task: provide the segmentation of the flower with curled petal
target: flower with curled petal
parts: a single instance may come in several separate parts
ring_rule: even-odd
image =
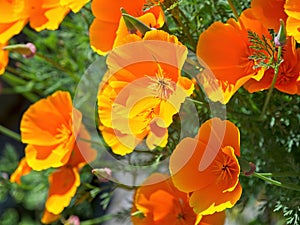
[[[239,133],[238,128],[232,123],[228,121],[223,121],[218,118],[212,118],[204,123],[200,128],[198,134],[195,138],[185,138],[176,147],[170,158],[170,170],[172,179],[174,183],[175,187],[189,195],[189,202],[195,213],[203,215],[209,215],[233,207],[240,197],[242,192],[241,186],[239,182],[240,167],[236,156],[240,156]]]
[[[59,167],[64,165],[68,162],[75,144],[75,140],[81,124],[81,113],[77,109],[73,108],[71,96],[68,92],[58,91],[44,99],[42,99],[31,105],[23,115],[20,126],[21,134],[21,139],[23,143],[27,144],[25,151],[26,161],[31,168],[35,170],[41,170],[53,167]]]

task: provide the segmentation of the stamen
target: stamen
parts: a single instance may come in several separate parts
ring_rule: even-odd
[[[164,72],[159,64],[157,64],[158,68],[158,70],[156,74],[155,73],[156,77],[151,77],[147,75],[146,75],[153,83],[147,87],[151,88],[150,89],[154,91],[155,96],[164,100],[167,100],[170,96],[175,90],[173,83],[171,79],[165,77],[165,72]]]

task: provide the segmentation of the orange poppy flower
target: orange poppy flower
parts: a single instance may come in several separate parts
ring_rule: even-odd
[[[251,9],[253,9],[253,13],[258,20],[262,22],[266,28],[273,29],[276,33],[279,29],[280,25],[280,19],[284,20],[284,22],[287,18],[286,12],[285,14],[284,9],[285,0],[252,0],[251,3]]]
[[[290,94],[300,94],[300,49],[296,49],[296,44],[293,38],[289,38],[286,45],[283,46],[283,62],[279,67],[278,76],[274,87],[280,91]],[[271,85],[274,75],[274,69],[270,68],[265,73],[263,77],[259,82],[251,78],[244,86],[249,92],[254,92],[269,89]]]
[[[205,225],[206,216],[197,215],[189,205],[187,194],[178,190],[173,184],[171,179],[166,175],[156,173],[147,178],[145,182],[137,189],[134,198],[131,218],[134,225],[163,225],[167,224],[178,225]],[[220,215],[212,215],[213,218],[215,216],[214,225],[219,225],[224,224],[225,216],[224,212]]]
[[[214,118],[205,122],[200,128],[198,134],[195,138],[185,138],[176,147],[170,158],[170,170],[174,184],[179,190],[189,194],[189,201],[190,205],[197,214],[208,215],[233,207],[240,198],[242,191],[239,181],[240,166],[236,157],[240,155],[239,136],[239,130],[235,125],[228,121],[223,121],[218,118]]]
[[[90,27],[90,43],[93,50],[100,54],[105,54],[109,51],[114,48],[115,44],[115,40],[119,35],[120,39],[124,34],[124,29],[125,25],[122,19],[120,23],[121,16],[120,8],[122,7],[131,15],[141,20],[145,23],[151,27],[158,28],[162,26],[164,22],[163,12],[159,6],[154,6],[149,9],[145,11],[143,10],[145,5],[148,2],[145,0],[130,0],[126,1],[122,0],[117,0],[110,2],[103,0],[94,0],[92,3],[92,11],[95,18],[93,22]],[[120,30],[122,31],[117,31],[120,24],[122,24]],[[128,30],[125,34],[128,34]]]
[[[299,44],[300,42],[300,5],[298,0],[286,0],[285,3],[284,7],[285,11],[288,16],[286,23],[286,26],[287,34],[294,37]]]
[[[45,99],[42,99],[30,106],[24,114],[22,118],[20,127],[22,142],[27,144],[25,151],[27,164],[34,170],[41,170],[53,167],[59,167],[65,165],[69,159],[75,143],[75,138],[77,135],[81,122],[81,113],[77,110],[73,108],[70,94],[68,92],[58,91]]]
[[[146,33],[143,39],[135,35],[129,35],[126,40],[130,43],[114,50],[111,54],[108,55],[107,62],[109,69],[106,75],[105,81],[99,85],[98,102],[98,111],[101,124],[100,127],[104,139],[116,154],[124,155],[133,151],[136,146],[146,138],[146,144],[151,150],[157,146],[166,146],[168,134],[167,128],[172,122],[172,116],[178,112],[181,104],[187,96],[192,94],[194,87],[192,81],[186,78],[180,76],[180,70],[185,60],[187,52],[186,48],[178,42],[177,38],[163,31],[154,30]]]
[[[257,63],[248,57],[252,55],[253,51],[250,47],[250,44],[248,38],[248,30],[251,30],[261,36],[263,34],[269,37],[268,31],[259,20],[256,19],[253,14],[253,10],[249,9],[243,12],[240,17],[238,22],[232,19],[229,19],[226,24],[219,22],[214,23],[205,31],[200,35],[197,47],[197,54],[200,59],[200,64],[207,64],[204,65],[206,69],[198,76],[199,80],[203,86],[206,93],[212,101],[219,101],[224,104],[228,102],[234,93],[247,81],[252,78],[258,80],[262,78],[264,72],[264,68],[256,69],[252,68]]]
[[[8,63],[9,58],[8,57],[8,51],[2,50],[2,48],[6,46],[6,44],[2,44],[0,41],[0,75],[4,73],[5,71],[5,69]]]
[[[17,1],[1,0],[0,19],[0,42],[2,43],[6,42],[15,35],[21,32],[21,31],[28,21],[30,22],[30,26],[37,31],[40,31],[46,29],[52,30],[56,30],[66,15],[71,9],[75,12],[79,11],[81,7],[90,0],[82,0],[78,1],[70,0],[42,0],[38,1],[34,0],[19,0]]]
[[[21,177],[25,175],[30,173],[32,169],[29,166],[26,161],[26,158],[25,157],[21,159],[17,168],[11,176],[10,179],[11,182],[14,182],[18,184],[21,184]]]
[[[90,140],[90,135],[82,124],[76,143],[67,164],[61,167],[54,172],[49,176],[49,191],[45,206],[45,211],[42,220],[43,223],[50,223],[59,218],[59,214],[63,211],[63,209],[69,205],[72,198],[75,195],[77,188],[80,184],[80,177],[79,170],[85,165],[89,162],[93,161],[96,157],[96,151],[91,148],[91,144],[86,141]]]

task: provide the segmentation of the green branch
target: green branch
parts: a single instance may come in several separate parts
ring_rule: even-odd
[[[253,176],[263,180],[273,185],[284,188],[297,191],[300,191],[300,186],[299,186],[292,184],[286,184],[281,182],[265,176],[266,175],[264,175],[260,173],[253,173]]]
[[[21,142],[21,136],[17,133],[1,125],[0,126],[0,133],[1,133],[9,137]]]

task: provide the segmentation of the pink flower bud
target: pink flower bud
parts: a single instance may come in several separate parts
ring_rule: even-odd
[[[108,182],[111,178],[112,173],[111,169],[107,168],[101,168],[99,169],[93,169],[92,172],[94,174],[97,176],[100,182]]]

